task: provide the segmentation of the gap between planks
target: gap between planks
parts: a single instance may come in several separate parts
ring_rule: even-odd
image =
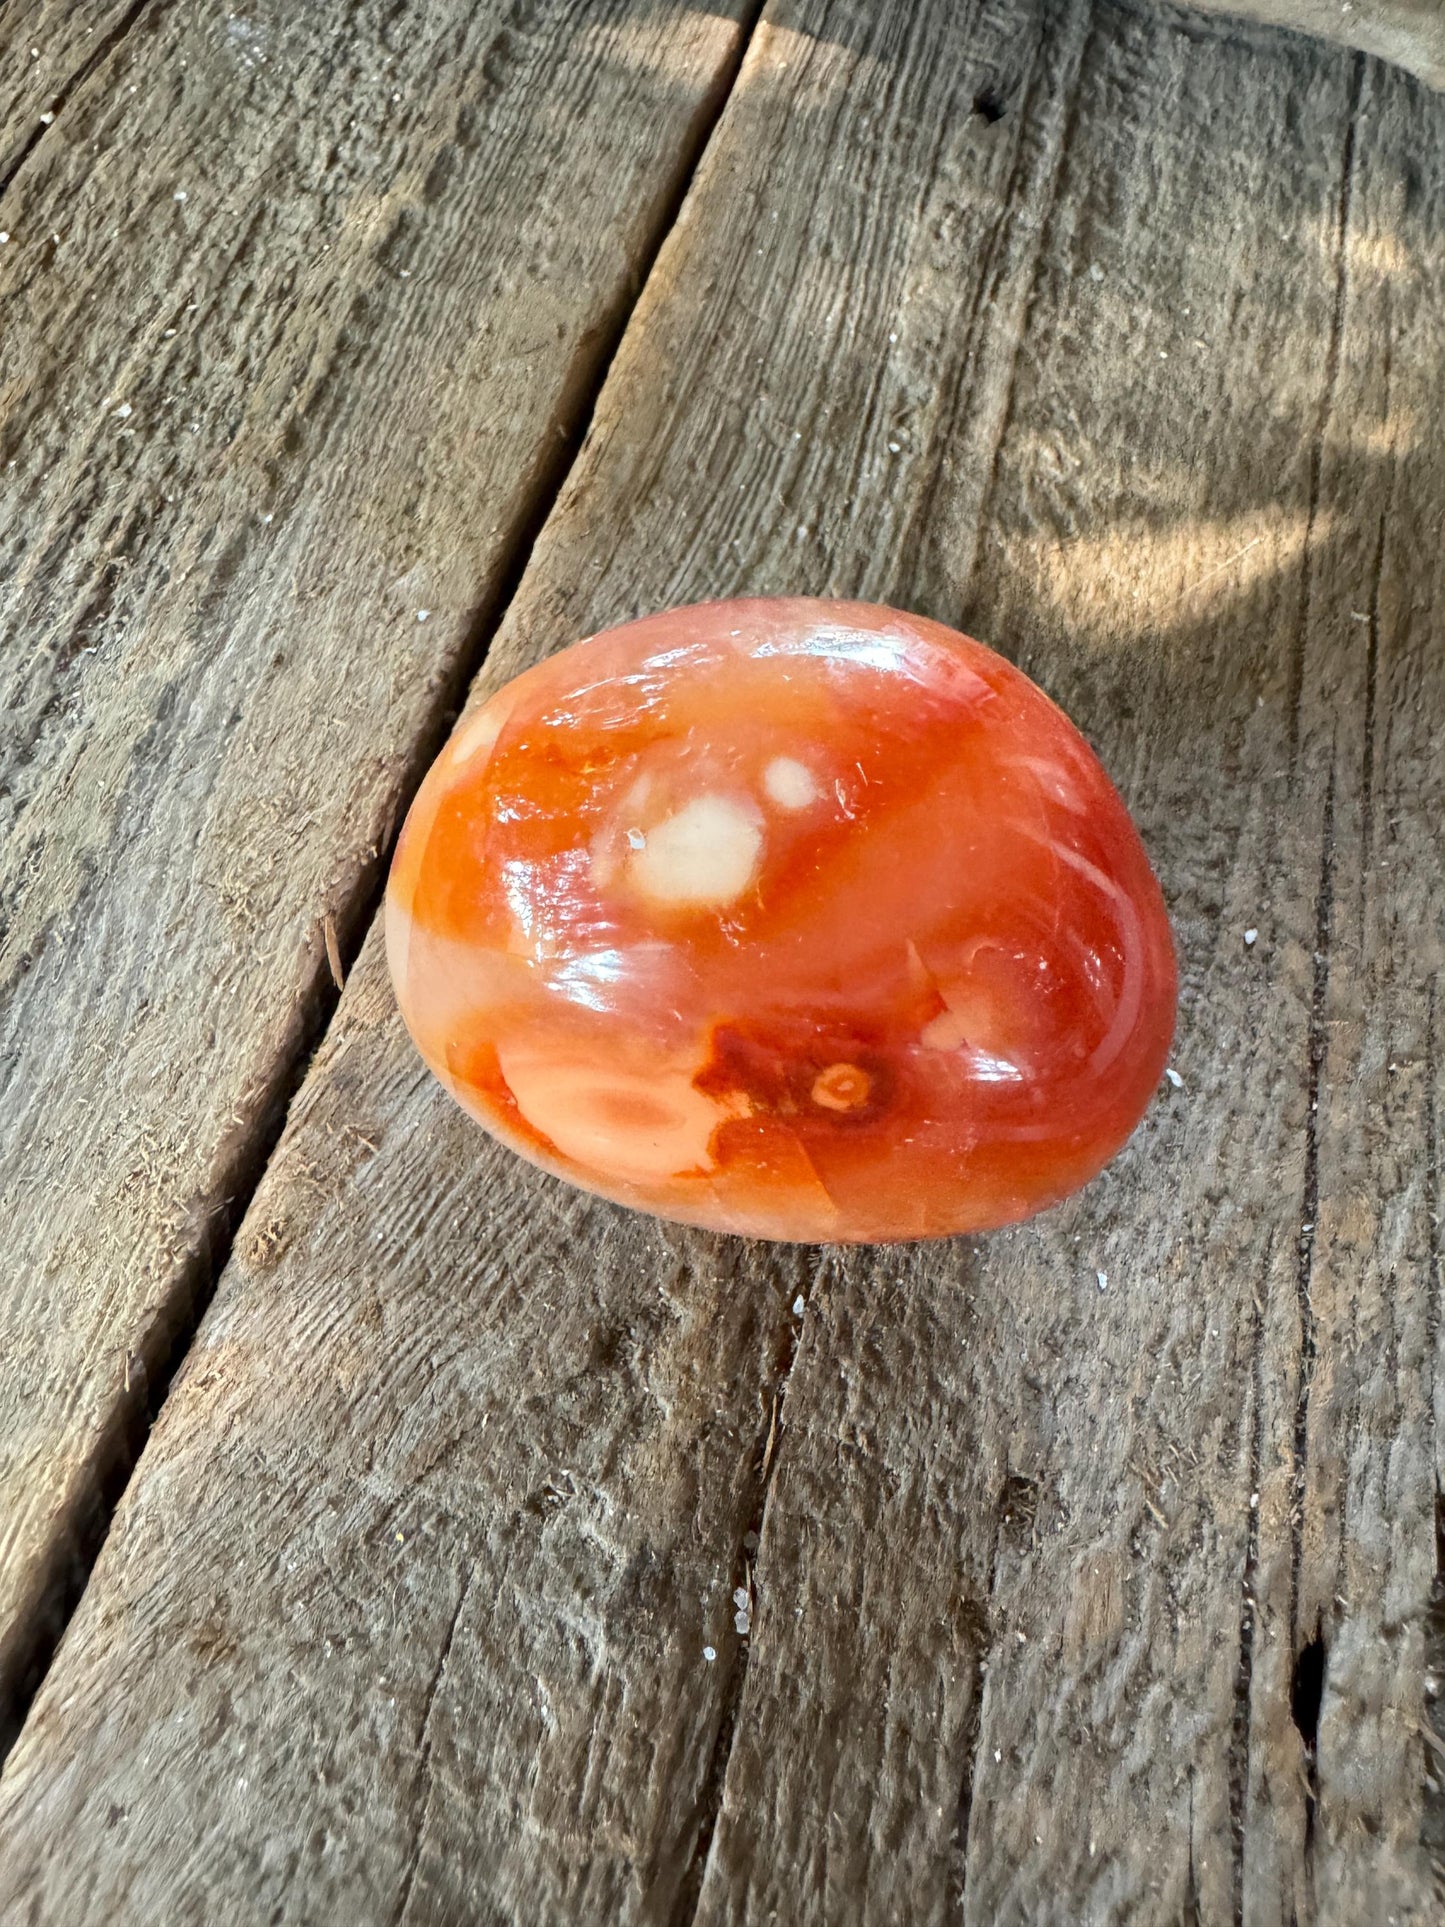
[[[377,864],[326,927],[326,970],[319,974],[301,1018],[297,1048],[278,1064],[251,1143],[237,1150],[234,1184],[211,1208],[221,1227],[191,1274],[179,1280],[175,1299],[188,1308],[154,1362],[142,1356],[135,1361],[150,1390],[141,1436],[130,1435],[120,1410],[102,1443],[96,1474],[103,1493],[103,1515],[91,1535],[62,1547],[44,1595],[60,1603],[40,1613],[19,1671],[29,1684],[21,1691],[9,1731],[0,1731],[0,1767],[22,1731],[89,1581],[123,1494],[136,1474],[151,1433],[231,1254],[235,1237],[281,1138],[290,1106],[330,1026],[346,979],[381,906],[393,843],[424,775],[441,747],[525,574],[534,548],[579,455],[615,356],[683,207],[756,33],[766,0],[749,0],[739,15],[734,46],[700,103],[666,200],[640,254],[630,289],[596,331],[591,359],[562,400],[530,497],[523,506],[511,553],[504,558],[495,590],[477,616],[452,677],[443,687],[403,773]],[[73,92],[119,48],[152,0],[137,0],[56,96],[55,123]],[[53,123],[38,127],[0,182],[2,196]],[[776,1422],[796,1345],[795,1339],[778,1378],[773,1411]],[[721,1799],[724,1758],[716,1782],[716,1802],[702,1822],[708,1841]],[[766,1467],[757,1530],[765,1502],[771,1463]],[[734,1706],[741,1696],[743,1669],[739,1667]],[[127,1356],[125,1386],[130,1387],[132,1356]],[[175,1304],[166,1305],[160,1318],[175,1317]]]
[[[753,1583],[786,1425],[785,1407],[788,1388],[801,1345],[807,1309],[821,1288],[827,1248],[816,1248],[810,1255],[809,1283],[800,1295],[804,1311],[795,1314],[779,1347],[768,1417],[758,1436],[758,1493],[756,1505],[735,1551],[732,1571],[747,1571],[751,1614],[759,1607]],[[713,1848],[746,1685],[749,1647],[744,1644],[722,1699],[717,1730],[698,1805],[693,1852],[670,1916],[670,1927],[693,1927],[701,1908],[703,1889]]]

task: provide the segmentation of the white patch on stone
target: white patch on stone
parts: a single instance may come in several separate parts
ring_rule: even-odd
[[[721,907],[734,901],[754,878],[763,845],[763,829],[754,811],[741,801],[723,795],[708,794],[695,798],[648,831],[645,849],[632,853],[628,868],[635,885],[656,902],[679,907]]]
[[[449,746],[449,758],[455,769],[475,759],[489,757],[507,720],[508,708],[498,705],[487,704],[460,719]]]
[[[926,1048],[942,1051],[951,1051],[961,1048],[968,1040],[968,1029],[963,1019],[951,1010],[946,1010],[925,1024],[920,1034],[920,1041]]]
[[[778,757],[771,761],[764,772],[763,785],[768,797],[780,807],[789,810],[799,810],[805,808],[819,798],[819,790],[811,772],[804,764],[790,757]]]
[[[1007,1017],[994,995],[979,983],[964,979],[934,984],[947,1008],[922,1027],[919,1040],[925,1048],[945,1052],[966,1051],[970,1075],[979,1082],[1019,1082],[1024,1074],[1008,1055],[1010,1041]]]

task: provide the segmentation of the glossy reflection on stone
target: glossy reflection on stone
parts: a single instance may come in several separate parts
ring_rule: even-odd
[[[1175,1015],[1175,962],[1161,894],[1124,806],[1080,734],[1025,676],[978,643],[923,619],[861,604],[780,599],[709,604],[651,617],[586,640],[527,671],[465,717],[427,777],[402,832],[387,893],[387,945],[401,1010],[422,1055],[448,1089],[502,1141],[544,1168],[609,1197],[673,1219],[765,1237],[826,1242],[927,1237],[1004,1225],[1058,1200],[1095,1174],[1134,1129],[1164,1068]]]

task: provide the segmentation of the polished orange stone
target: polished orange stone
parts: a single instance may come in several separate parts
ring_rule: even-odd
[[[464,718],[425,780],[402,833],[387,892],[387,943],[400,1008],[422,1056],[457,1099],[507,1146],[575,1184],[665,1217],[754,1236],[807,1241],[896,1240],[994,1228],[1059,1200],[1096,1173],[1132,1132],[1163,1072],[1176,1010],[1175,962],[1162,896],[1126,810],[1082,736],[1027,678],[983,645],[932,622],[869,605],[796,599],[715,603],[652,616],[578,643],[524,673]]]

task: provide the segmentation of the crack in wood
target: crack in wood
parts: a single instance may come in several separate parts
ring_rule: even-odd
[[[1299,617],[1290,667],[1289,714],[1289,754],[1292,769],[1298,760],[1303,706],[1313,558],[1313,540],[1319,514],[1327,431],[1335,400],[1349,287],[1348,238],[1356,174],[1357,136],[1367,65],[1364,55],[1353,57],[1351,94],[1337,192],[1334,243],[1336,273],[1319,418],[1310,453],[1305,527],[1301,555]]]
[[[1360,930],[1363,937],[1369,870],[1374,848],[1375,752],[1379,642],[1381,619],[1381,588],[1389,523],[1393,512],[1398,466],[1392,450],[1386,485],[1385,502],[1378,521],[1376,544],[1371,564],[1370,591],[1365,612],[1367,622],[1361,791],[1362,823],[1362,849],[1360,906]],[[1382,419],[1390,420],[1393,341],[1387,330],[1381,351]]]
[[[699,1912],[703,1886],[722,1807],[728,1768],[734,1747],[748,1667],[748,1647],[740,1641],[734,1666],[725,1691],[708,1767],[693,1815],[694,1847],[669,1916],[675,1927],[691,1927]],[[777,1472],[785,1429],[786,1396],[802,1337],[803,1321],[789,1316],[784,1326],[776,1360],[767,1421],[758,1431],[758,1489],[752,1513],[734,1552],[734,1572],[750,1571],[761,1552],[769,1500]],[[814,1256],[811,1281],[803,1295],[808,1303],[815,1297],[825,1258]]]
[[[1437,1484],[1434,1511],[1435,1562],[1433,1582],[1424,1624],[1425,1699],[1420,1728],[1424,1743],[1422,1808],[1420,1838],[1437,1882],[1445,1887],[1445,1696],[1445,1565],[1445,1498]]]
[[[1361,789],[1362,830],[1361,915],[1363,925],[1364,902],[1374,838],[1375,741],[1380,615],[1380,588],[1391,496],[1388,492],[1386,506],[1379,518],[1376,545],[1371,568],[1371,589],[1366,611],[1367,621]]]
[[[1012,1480],[1007,1480],[995,1515],[995,1527],[984,1606],[972,1600],[964,1601],[964,1618],[975,1648],[973,1693],[965,1726],[965,1761],[955,1812],[955,1874],[950,1886],[951,1912],[961,1924],[965,1919],[967,1883],[967,1858],[973,1803],[978,1780],[978,1758],[982,1740],[982,1703],[992,1649],[992,1615],[1005,1525],[1008,1521]]]
[[[280,1137],[288,1107],[337,999],[333,989],[328,999],[316,987],[301,998],[291,1026],[297,1049],[278,1054],[274,1078],[253,1097],[250,1123],[219,1155],[220,1179],[208,1201],[192,1200],[193,1227],[189,1244],[175,1262],[154,1319],[124,1362],[121,1388],[97,1440],[91,1463],[91,1487],[51,1538],[48,1558],[40,1565],[33,1589],[34,1606],[24,1619],[0,1665],[0,1765],[17,1738],[106,1540],[115,1512],[230,1253],[235,1234]],[[315,1010],[324,1002],[326,1015],[318,1020]]]
[[[1439,1485],[1438,1386],[1428,1403],[1436,1477],[1434,1516],[1434,1575],[1424,1626],[1424,1704],[1420,1721],[1425,1757],[1420,1837],[1438,1883],[1445,1887],[1445,1496]],[[1427,995],[1425,1067],[1426,1211],[1429,1284],[1426,1295],[1426,1358],[1437,1361],[1440,1323],[1440,1294],[1445,1273],[1442,1268],[1441,1197],[1437,1092],[1437,992],[1432,980]]]
[[[1327,1044],[1327,1006],[1334,895],[1336,780],[1335,750],[1332,746],[1324,809],[1312,966],[1309,1025],[1305,1157],[1301,1220],[1297,1240],[1296,1283],[1299,1330],[1299,1366],[1292,1439],[1289,1596],[1288,1622],[1293,1656],[1291,1706],[1305,1752],[1305,1825],[1301,1856],[1302,1877],[1312,1905],[1318,1780],[1315,1740],[1318,1718],[1317,1697],[1308,1731],[1301,1719],[1301,1669],[1312,1666],[1311,1655],[1317,1652],[1321,1689],[1327,1657],[1321,1628],[1316,1625],[1308,1641],[1302,1640],[1299,1620],[1304,1546],[1304,1520],[1309,1478],[1308,1446],[1310,1402],[1318,1358],[1318,1325],[1311,1294],[1319,1205],[1319,1140],[1318,1109]]]
[[[1295,1668],[1304,1650],[1299,1620],[1307,1490],[1310,1401],[1318,1355],[1318,1327],[1311,1294],[1319,1205],[1319,1147],[1318,1108],[1327,1043],[1326,1009],[1333,924],[1337,744],[1332,739],[1323,816],[1308,1018],[1304,1174],[1295,1268],[1299,1347],[1298,1376],[1291,1444],[1290,1553],[1287,1620]],[[1340,166],[1334,229],[1335,279],[1319,416],[1310,449],[1305,529],[1301,556],[1296,634],[1290,661],[1289,718],[1289,764],[1297,774],[1300,759],[1316,533],[1323,487],[1326,441],[1338,383],[1349,288],[1348,242],[1355,186],[1359,125],[1368,62],[1358,52],[1352,59],[1350,98]],[[1254,1617],[1245,1604],[1237,1680],[1231,1796],[1240,1802],[1236,1821],[1235,1920],[1242,1924],[1245,1908],[1243,1854],[1250,1726],[1247,1699],[1252,1686]],[[1315,1755],[1307,1746],[1302,1880],[1312,1902],[1314,1879],[1315,1814],[1318,1791]],[[1257,1509],[1251,1509],[1250,1541],[1257,1558]],[[1257,1492],[1257,1471],[1252,1476],[1251,1492]],[[1244,1775],[1241,1787],[1234,1784],[1235,1773]]]
[[[1306,1788],[1304,1859],[1307,1877],[1311,1868],[1318,1804],[1318,1734],[1327,1663],[1327,1653],[1324,1641],[1318,1630],[1298,1654],[1292,1670],[1290,1712],[1304,1749]]]
[[[67,103],[78,89],[110,56],[130,33],[142,14],[152,4],[152,0],[134,0],[132,4],[69,78],[51,95],[51,105],[46,118],[40,120],[20,147],[13,161],[0,177],[0,200],[4,195],[39,144],[57,125]]]
[[[1182,1927],[1201,1927],[1200,1899],[1194,1852],[1194,1780],[1192,1774],[1189,1781],[1186,1883],[1181,1919]]]
[[[1251,1339],[1251,1401],[1244,1419],[1249,1431],[1246,1547],[1241,1583],[1241,1600],[1229,1764],[1229,1800],[1233,1856],[1233,1917],[1236,1927],[1244,1922],[1244,1868],[1254,1648],[1258,1604],[1256,1592],[1259,1546],[1258,1485],[1262,1452],[1264,1327],[1262,1311],[1257,1306]],[[1266,1251],[1266,1271],[1271,1253]]]
[[[1319,1144],[1318,1107],[1328,1043],[1326,1014],[1333,921],[1336,771],[1332,749],[1324,812],[1312,963],[1305,1125],[1305,1157],[1301,1219],[1297,1242],[1296,1280],[1299,1326],[1299,1380],[1293,1429],[1290,1594],[1289,1620],[1295,1652],[1299,1651],[1298,1622],[1303,1544],[1303,1520],[1308,1472],[1308,1427],[1310,1398],[1318,1351],[1318,1332],[1311,1291],[1319,1205]]]
[[[465,1575],[428,1689],[418,1733],[419,1772],[422,1790],[412,1844],[391,1918],[391,1927],[399,1927],[409,1903],[419,1865],[420,1854],[431,1804],[431,1721],[437,1695],[450,1658],[458,1626],[471,1589],[473,1574],[470,1568]]]
[[[309,981],[303,985],[270,1077],[254,1098],[251,1113],[219,1160],[223,1175],[207,1203],[196,1201],[202,1222],[194,1247],[175,1268],[159,1312],[136,1354],[144,1371],[133,1371],[104,1428],[91,1464],[93,1500],[53,1541],[51,1555],[33,1587],[35,1602],[0,1669],[0,1766],[17,1738],[100,1555],[118,1506],[230,1256],[233,1240],[280,1139],[288,1111],[341,1001],[318,921]],[[394,837],[523,579],[535,546],[575,463],[626,329],[677,221],[755,33],[764,0],[754,0],[740,14],[734,49],[702,96],[634,272],[600,322],[584,336],[563,384],[551,433],[543,435],[529,490],[519,507],[493,592],[481,603],[453,674],[438,686],[432,710],[399,777],[387,835],[378,840],[349,897],[330,906],[342,978],[348,978],[365,937],[380,910]],[[121,40],[151,0],[138,0],[68,85],[67,98]],[[0,183],[2,194],[25,156]]]
[[[1425,1056],[1426,1202],[1427,1253],[1431,1285],[1426,1295],[1426,1357],[1436,1361],[1440,1323],[1440,1294],[1445,1282],[1442,1246],[1441,1214],[1445,1204],[1441,1189],[1439,1118],[1437,1100],[1438,1078],[1437,989],[1433,978],[1427,987]],[[1439,1479],[1439,1445],[1435,1399],[1430,1400],[1429,1410],[1437,1484]]]

